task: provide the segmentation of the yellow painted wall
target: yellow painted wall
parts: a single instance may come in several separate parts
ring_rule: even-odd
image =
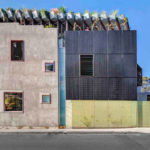
[[[74,128],[111,128],[132,127],[136,127],[141,126],[139,127],[145,126],[149,127],[150,125],[150,102],[146,102],[128,101],[106,101],[86,100],[88,101],[82,100],[72,100],[71,103],[66,102],[66,107],[71,107],[68,105],[71,105],[72,111],[72,115],[68,120],[70,119],[71,125]]]

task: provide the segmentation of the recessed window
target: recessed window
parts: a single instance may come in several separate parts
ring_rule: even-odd
[[[80,74],[83,75],[88,76],[92,76],[93,74],[93,55],[81,55],[80,58]]]
[[[23,93],[14,92],[10,93],[12,92],[5,92],[4,95],[4,101],[5,107],[5,111],[22,111],[22,105],[23,97]]]
[[[45,72],[54,72],[55,70],[55,63],[53,62],[51,63],[45,63]]]
[[[24,59],[24,42],[22,41],[11,41],[11,60],[14,61],[23,61]]]
[[[51,104],[51,95],[42,95],[42,103],[45,104]]]
[[[147,95],[147,101],[150,101],[150,95]]]

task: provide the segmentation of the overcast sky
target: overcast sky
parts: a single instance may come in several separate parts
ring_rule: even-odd
[[[86,10],[92,11],[97,10],[95,11],[102,12],[100,11],[105,10],[109,13],[113,10],[119,10],[120,14],[124,14],[128,17],[131,29],[133,30],[137,30],[137,34],[138,38],[137,37],[138,45],[138,64],[143,68],[143,72],[144,76],[148,76],[150,77],[150,30],[150,0],[0,0],[0,7],[3,8],[12,7],[16,9],[17,8],[35,8],[40,9],[44,8],[48,10],[50,10],[50,8],[53,8],[61,6],[65,6],[68,10],[78,12],[78,11],[83,12]]]

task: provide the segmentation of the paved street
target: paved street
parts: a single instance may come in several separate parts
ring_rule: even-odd
[[[10,134],[12,133],[7,134],[3,133],[5,134],[0,134],[0,150],[150,150],[150,134],[43,134],[14,134]]]

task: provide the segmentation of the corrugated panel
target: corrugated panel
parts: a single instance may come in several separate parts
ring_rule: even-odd
[[[94,78],[94,86],[93,84],[94,92],[94,100],[104,100],[108,99],[108,78]]]
[[[92,44],[93,46],[92,39],[92,32],[83,31],[79,31],[78,34],[78,46],[80,54],[87,54],[91,53],[89,54],[93,53],[93,49],[91,48],[93,47]]]
[[[129,88],[128,86],[129,92],[129,99],[128,100],[130,100],[130,99],[133,100],[137,100],[137,78],[128,78],[129,82],[128,80],[129,84]]]
[[[121,94],[122,80],[121,78],[109,78],[108,85],[109,90],[108,94],[109,92],[108,96],[109,95],[108,99],[111,100],[121,99]]]
[[[137,42],[136,35],[136,31],[122,31],[122,52],[125,53],[136,53],[137,49]]]
[[[121,32],[119,31],[109,31],[108,34],[108,53],[121,53]]]
[[[68,78],[67,76],[66,81],[66,99],[70,100],[74,99],[73,100],[79,99],[79,78]]]
[[[66,77],[79,77],[79,55],[67,55],[66,60]]]
[[[78,32],[77,31],[71,32],[73,31],[69,31],[65,32],[65,42],[66,50],[66,54],[78,54],[79,53],[78,48]]]
[[[83,99],[88,99],[92,100],[93,98],[93,78],[91,77],[80,77],[80,82],[79,80],[80,84],[79,82],[80,86],[80,97],[81,101]]]
[[[108,55],[108,77],[122,77],[123,75],[123,69],[122,66],[123,68],[123,63],[122,58],[120,54],[110,54],[112,55]]]
[[[93,31],[93,52],[96,53],[103,53],[107,54],[107,32],[105,31],[101,31],[99,32]]]
[[[107,77],[107,55],[103,54],[95,54],[94,57],[94,76],[97,77]]]
[[[127,100],[136,100],[137,98],[137,90],[136,85],[137,83],[136,78],[122,78],[122,81],[121,90],[122,88],[121,92],[122,98],[120,99]]]
[[[135,54],[126,54],[122,55],[123,59],[122,58],[123,68],[123,77],[137,77],[137,66],[136,68],[137,64],[136,58],[137,59]]]

